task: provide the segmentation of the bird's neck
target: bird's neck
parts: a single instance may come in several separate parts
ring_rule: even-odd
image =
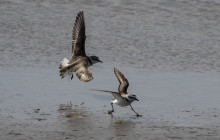
[[[93,65],[94,64],[98,63],[98,61],[93,59],[89,56],[88,55],[89,66]]]

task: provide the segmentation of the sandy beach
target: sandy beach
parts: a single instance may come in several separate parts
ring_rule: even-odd
[[[137,2],[112,0],[113,1],[74,1],[66,0],[60,1],[56,0],[32,1],[20,0],[16,1],[10,0],[0,1],[0,53],[0,140],[7,140],[15,139],[20,140],[28,139],[39,140],[59,140],[70,139],[74,140],[95,139],[99,140],[138,139],[156,140],[160,139],[202,140],[220,140],[220,134],[220,86],[220,60],[220,39],[220,20],[219,16],[220,4],[217,0],[174,1],[166,0],[141,0]],[[75,17],[81,9],[85,14],[87,40],[86,41],[86,50],[88,55],[97,55],[104,63],[91,67],[95,79],[88,83],[82,83],[75,76],[73,80],[60,78],[58,67],[60,60],[71,55],[71,34]],[[117,91],[118,82],[113,72],[113,67],[120,69],[131,83],[127,92],[135,94],[140,101],[132,104],[134,108],[143,117],[136,117],[129,107],[122,108],[116,105],[112,116],[107,113],[111,108],[110,101],[113,97],[109,94],[92,91],[93,88]]]

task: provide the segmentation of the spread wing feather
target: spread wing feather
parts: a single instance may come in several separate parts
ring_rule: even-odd
[[[119,82],[119,84],[118,91],[121,95],[122,93],[127,94],[127,89],[129,85],[129,82],[128,81],[122,73],[116,68],[114,68],[114,72]]]
[[[90,90],[104,92],[111,93],[114,97],[115,98],[117,99],[120,98],[120,94],[116,92],[104,90],[90,89]]]
[[[82,10],[81,12],[79,12],[76,18],[75,23],[73,28],[72,37],[72,49],[73,57],[76,56],[86,56],[85,49],[85,39],[86,41],[85,29],[84,14]]]

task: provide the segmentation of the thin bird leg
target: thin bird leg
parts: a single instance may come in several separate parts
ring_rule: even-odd
[[[130,106],[133,112],[135,112],[137,117],[143,116],[141,115],[140,115],[135,111],[131,105]]]
[[[113,110],[108,111],[108,114],[112,114],[114,112],[113,103],[111,103],[112,109]]]
[[[73,75],[72,73],[71,80],[73,79]]]

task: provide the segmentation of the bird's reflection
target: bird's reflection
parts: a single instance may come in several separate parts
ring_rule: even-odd
[[[88,115],[87,112],[86,108],[82,106],[84,104],[80,105],[72,105],[71,101],[70,103],[64,104],[60,104],[58,110],[62,118],[65,117],[70,119],[67,120],[67,124],[69,125],[73,125],[76,126],[77,124],[82,125],[82,123],[86,121],[87,118],[88,120],[87,115]]]
[[[136,123],[129,119],[130,120],[127,120],[122,119],[116,120],[118,119],[114,120],[113,118],[111,126],[113,130],[113,131],[115,134],[115,136],[125,136],[130,135],[130,133],[134,132],[135,124]]]

